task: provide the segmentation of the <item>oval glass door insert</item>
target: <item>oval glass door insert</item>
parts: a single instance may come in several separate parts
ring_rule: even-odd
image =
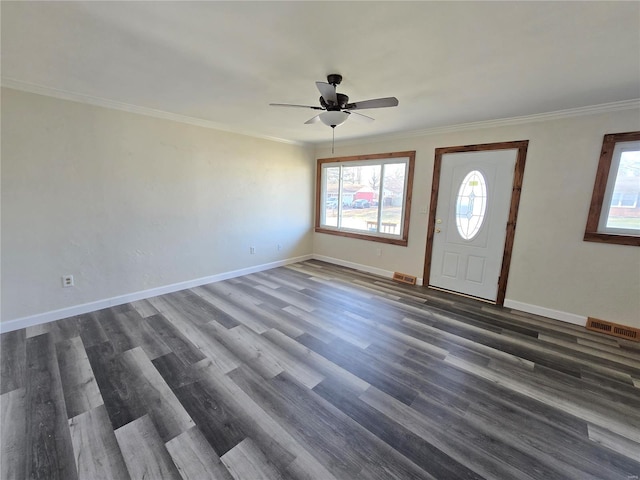
[[[478,233],[483,223],[486,211],[487,197],[486,182],[484,176],[480,171],[475,170],[468,173],[462,182],[459,189],[456,202],[456,224],[458,232],[463,239],[470,240],[474,238]]]

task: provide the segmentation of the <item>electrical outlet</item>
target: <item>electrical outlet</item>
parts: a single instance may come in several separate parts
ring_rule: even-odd
[[[255,246],[251,246],[250,249],[250,254],[255,254],[256,252],[256,248]]]
[[[280,251],[282,250],[282,246],[281,244],[277,244],[277,250]]]
[[[64,288],[73,287],[74,285],[74,279],[73,275],[66,275],[62,276],[62,287]]]
[[[376,251],[377,256],[381,256],[382,254],[382,250],[381,248],[377,248]]]

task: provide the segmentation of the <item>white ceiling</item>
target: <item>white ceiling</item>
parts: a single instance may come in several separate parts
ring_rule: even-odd
[[[399,107],[361,111],[377,119],[371,124],[360,124],[351,120],[336,129],[336,139],[350,139],[556,111],[640,98],[640,2],[229,2],[1,2],[2,85],[141,111],[153,110],[191,118],[230,131],[300,142],[326,142],[331,130],[322,124],[304,125],[317,111],[270,107],[271,102],[317,105],[319,94],[314,84],[334,72],[345,76],[337,91],[348,94],[351,101],[390,96],[399,98]]]

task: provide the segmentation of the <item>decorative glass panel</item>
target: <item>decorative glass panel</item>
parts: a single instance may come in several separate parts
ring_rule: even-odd
[[[456,204],[456,225],[459,233],[463,239],[470,240],[474,238],[478,233],[483,223],[485,215],[487,199],[487,192],[485,179],[481,172],[474,170],[467,174],[460,186],[457,197]]]

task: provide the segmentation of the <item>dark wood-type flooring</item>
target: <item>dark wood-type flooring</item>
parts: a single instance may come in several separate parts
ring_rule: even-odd
[[[309,261],[12,332],[1,336],[1,479],[246,479],[381,479],[523,479],[628,480],[640,478],[640,345],[590,332],[576,326],[422,288],[400,285],[387,279],[316,261]]]

